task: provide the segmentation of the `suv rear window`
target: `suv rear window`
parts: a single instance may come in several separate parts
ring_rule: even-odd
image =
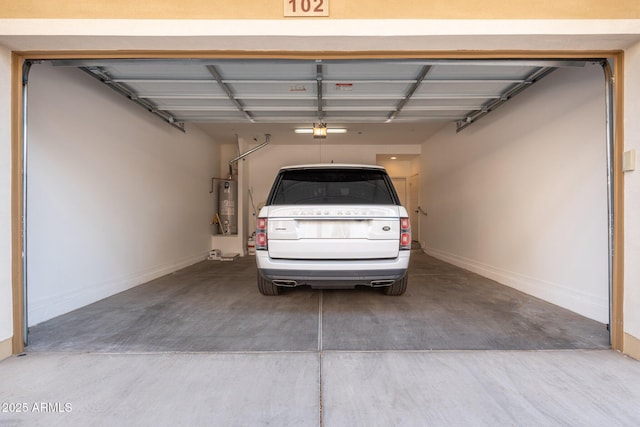
[[[267,204],[272,205],[328,204],[356,204],[395,205],[399,204],[397,196],[388,176],[384,170],[342,169],[314,169],[297,169],[281,171],[269,197]]]

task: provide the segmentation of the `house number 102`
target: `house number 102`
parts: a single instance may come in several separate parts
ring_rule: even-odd
[[[329,16],[329,0],[284,0],[284,16]]]

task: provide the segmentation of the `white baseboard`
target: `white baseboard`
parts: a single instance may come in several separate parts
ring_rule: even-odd
[[[424,252],[431,256],[475,273],[543,300],[567,309],[586,317],[602,323],[608,323],[608,315],[609,309],[607,301],[602,301],[595,296],[561,284],[539,279],[493,266],[484,263],[432,248],[425,248]]]
[[[100,283],[94,283],[87,287],[72,289],[54,296],[41,299],[28,300],[28,325],[32,326],[55,317],[129,289],[204,260],[208,257],[208,252],[183,259],[169,265],[159,265],[112,280]]]
[[[8,338],[8,339],[0,341],[0,360],[6,359],[6,358],[10,357],[13,353],[13,351],[12,338]]]
[[[634,359],[640,361],[640,339],[637,338],[627,333],[624,333],[623,353]]]

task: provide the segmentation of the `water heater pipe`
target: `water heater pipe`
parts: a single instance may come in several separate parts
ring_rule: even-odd
[[[230,174],[228,175],[232,176],[232,165],[242,159],[256,151],[264,147],[269,144],[270,138],[270,134],[265,134],[265,142],[244,153],[233,159],[229,161],[229,170]]]

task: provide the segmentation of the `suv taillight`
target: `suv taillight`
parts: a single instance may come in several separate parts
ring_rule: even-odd
[[[258,218],[257,222],[256,237],[256,250],[267,250],[267,218]]]
[[[400,250],[411,250],[411,234],[410,223],[409,218],[403,216],[400,220]]]

